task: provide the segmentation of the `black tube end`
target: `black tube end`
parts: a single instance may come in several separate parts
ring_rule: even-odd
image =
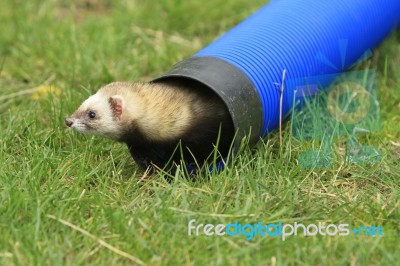
[[[249,144],[252,145],[258,142],[261,134],[263,118],[262,104],[257,91],[255,87],[247,75],[235,66],[221,59],[210,57],[193,57],[180,62],[173,67],[170,71],[151,82],[161,82],[171,78],[175,79],[180,78],[190,79],[201,83],[212,90],[222,99],[230,113],[237,134],[235,140],[235,144],[239,145],[241,140],[245,137],[249,137]]]

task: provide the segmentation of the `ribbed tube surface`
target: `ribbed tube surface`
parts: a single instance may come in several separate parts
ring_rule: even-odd
[[[218,58],[227,61],[242,70],[249,78],[257,89],[263,106],[263,122],[261,136],[265,136],[269,132],[277,127],[279,123],[279,88],[283,69],[287,70],[286,81],[342,72],[352,66],[365,52],[379,44],[400,22],[400,0],[274,0],[195,55],[197,57],[205,56]],[[292,108],[294,87],[288,82],[284,92],[283,113],[285,114]],[[328,86],[329,79],[323,79],[321,83]]]

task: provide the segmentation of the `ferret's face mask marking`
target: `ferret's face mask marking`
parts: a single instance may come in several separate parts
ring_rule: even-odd
[[[122,97],[123,96],[115,95],[108,98],[98,94],[91,96],[85,101],[82,104],[72,115],[65,120],[67,126],[83,133],[90,134],[99,135],[111,138],[112,139],[117,139],[120,137],[121,131],[116,121],[121,119],[124,112],[124,101]]]

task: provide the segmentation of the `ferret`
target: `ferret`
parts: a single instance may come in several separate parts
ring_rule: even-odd
[[[186,166],[193,165],[203,166],[210,161],[211,154],[217,149],[220,159],[224,159],[229,153],[234,134],[234,128],[231,117],[224,103],[218,96],[203,85],[187,80],[170,80],[156,83],[139,83],[115,82],[102,87],[93,95],[83,102],[79,108],[69,117],[64,121],[67,126],[80,132],[107,137],[119,142],[126,143],[133,158],[142,170],[147,170],[152,172],[156,169],[167,169],[168,166],[177,165],[184,162]]]

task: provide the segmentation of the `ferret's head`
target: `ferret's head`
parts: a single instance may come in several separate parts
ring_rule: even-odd
[[[120,139],[122,133],[121,126],[124,110],[124,98],[119,95],[108,96],[99,91],[99,92],[91,96],[81,104],[81,105],[70,117],[66,118],[65,123],[67,126],[83,133],[99,135],[107,137],[116,140]]]

